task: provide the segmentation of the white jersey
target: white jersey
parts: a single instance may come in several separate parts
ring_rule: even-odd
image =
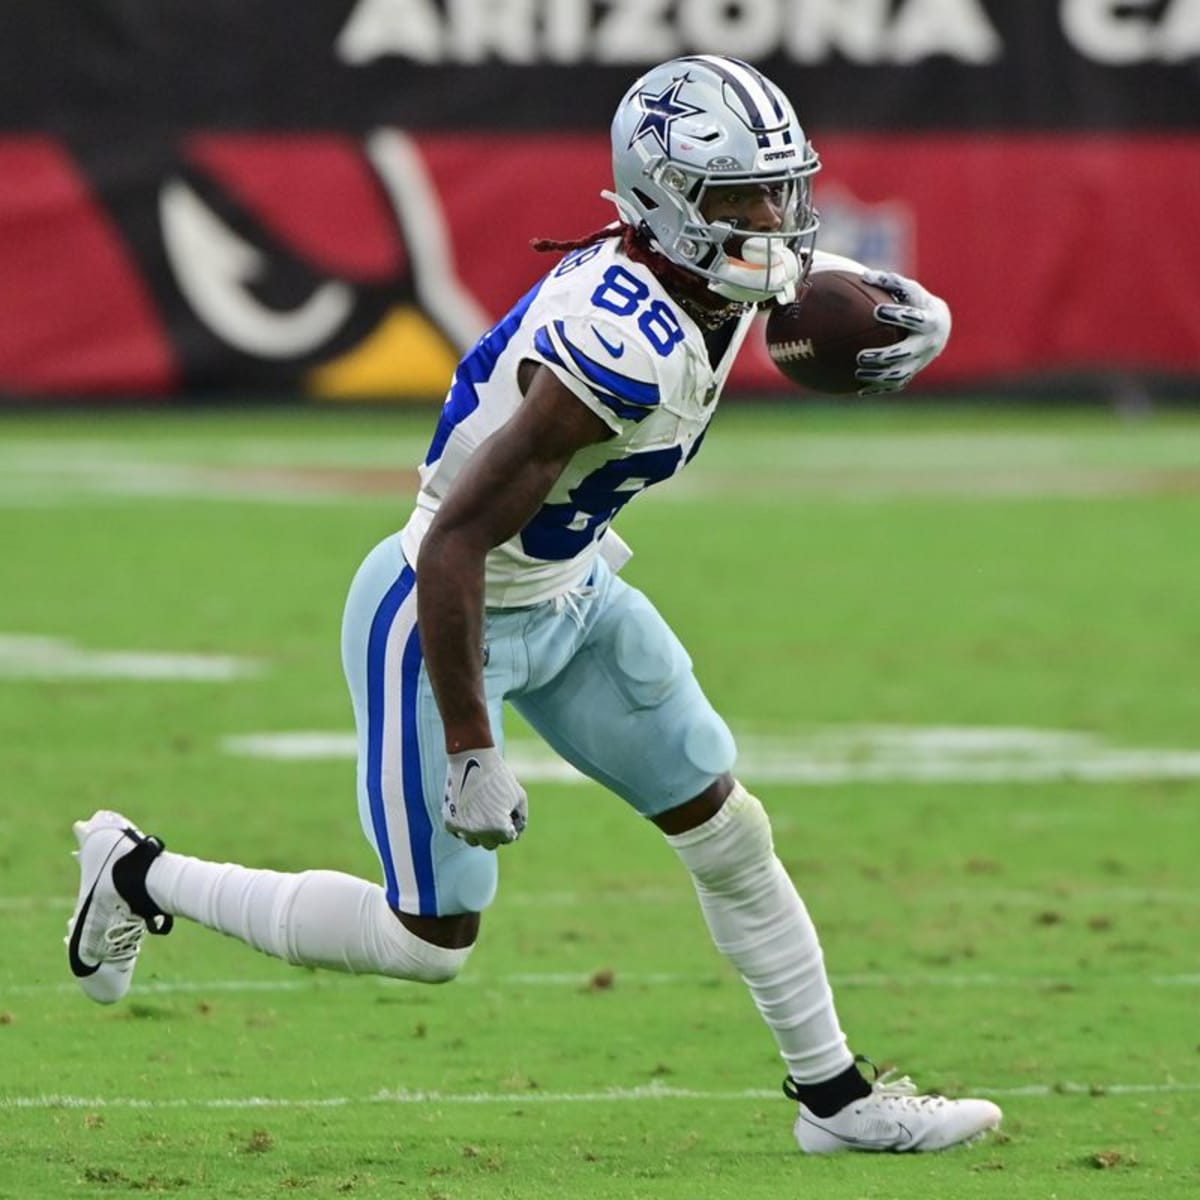
[[[408,563],[417,565],[421,539],[459,472],[480,444],[511,417],[521,400],[517,368],[526,358],[544,365],[613,431],[614,436],[574,454],[538,512],[518,535],[489,552],[486,562],[486,606],[500,608],[533,605],[578,587],[589,578],[601,540],[621,507],[640,491],[675,474],[695,455],[738,352],[753,322],[753,308],[739,319],[720,361],[713,367],[702,332],[647,267],[626,257],[615,236],[568,254],[471,349],[458,366],[424,465],[415,509],[401,536]]]

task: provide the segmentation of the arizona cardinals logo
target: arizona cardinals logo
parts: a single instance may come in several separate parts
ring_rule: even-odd
[[[369,134],[356,153],[347,140],[331,150],[300,138],[251,153],[234,139],[204,138],[199,152],[165,176],[158,189],[156,205],[168,282],[164,295],[183,334],[178,343],[191,355],[184,370],[195,376],[246,375],[270,385],[294,381],[322,395],[437,394],[449,379],[458,356],[488,326],[488,316],[457,277],[441,200],[416,145],[399,130],[381,129]],[[321,180],[323,171],[343,186],[307,196],[299,190],[304,180]],[[290,195],[263,181],[289,176],[301,182]],[[354,213],[358,224],[348,228],[346,213]]]
[[[676,79],[663,91],[655,96],[644,89],[634,96],[643,114],[629,141],[630,147],[641,138],[650,137],[654,139],[664,154],[668,154],[671,126],[678,119],[703,113],[702,109],[679,99],[680,90],[689,80],[688,75]]]
[[[0,145],[0,155],[15,181],[29,174],[41,194],[70,196],[48,234],[35,224],[30,231],[52,249],[46,269],[56,277],[55,288],[30,288],[29,316],[12,341],[9,326],[0,331],[0,392],[13,376],[13,353],[29,389],[167,394],[189,389],[306,392],[335,398],[428,397],[443,393],[462,354],[492,322],[459,272],[451,244],[452,201],[436,179],[429,151],[399,129],[384,126],[365,134],[186,132],[158,127],[141,138],[120,172],[114,175],[111,139],[82,134],[65,148],[52,145],[14,156]],[[53,326],[85,347],[79,354],[53,353],[41,330]],[[0,188],[0,211],[13,191]],[[2,314],[19,311],[15,304],[0,303]]]
[[[160,195],[160,215],[166,252],[179,286],[198,317],[224,342],[245,354],[266,359],[285,359],[310,354],[329,341],[346,322],[354,306],[353,294],[347,284],[329,279],[319,284],[299,303],[285,311],[266,304],[255,296],[252,289],[266,273],[266,257],[229,227],[186,182],[177,179],[166,182]]]

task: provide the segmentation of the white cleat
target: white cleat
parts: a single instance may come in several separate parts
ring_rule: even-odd
[[[794,1130],[800,1148],[810,1154],[828,1154],[848,1150],[898,1152],[929,1152],[969,1144],[999,1126],[1003,1114],[997,1104],[981,1099],[950,1100],[936,1094],[919,1094],[911,1078],[889,1071],[875,1078],[870,1095],[850,1103],[830,1117],[819,1117],[801,1103]]]
[[[66,927],[69,966],[85,993],[97,1003],[112,1004],[128,992],[144,933],[167,934],[174,920],[157,907],[146,892],[145,879],[149,865],[163,850],[160,839],[148,837],[119,813],[100,810],[87,821],[76,821],[73,828],[80,849],[75,854],[80,866],[80,884],[76,908]]]

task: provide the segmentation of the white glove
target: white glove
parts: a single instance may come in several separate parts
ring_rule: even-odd
[[[865,271],[862,277],[865,282],[889,292],[898,302],[893,305],[883,304],[876,307],[876,320],[910,331],[905,338],[887,347],[863,350],[858,353],[855,377],[867,385],[857,394],[868,395],[901,390],[944,349],[951,331],[951,316],[948,304],[915,281],[891,272]]]
[[[729,255],[726,263],[720,270],[720,278],[709,283],[710,290],[725,298],[745,303],[759,303],[772,299],[783,304],[794,302],[802,267],[797,255],[779,239],[748,235],[741,244],[740,257]]]
[[[449,755],[447,780],[443,801],[443,822],[446,830],[470,844],[494,850],[498,845],[514,842],[525,829],[527,822],[527,798],[526,793],[496,748],[488,747]]]

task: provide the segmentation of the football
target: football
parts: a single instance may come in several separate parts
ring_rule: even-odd
[[[772,361],[787,378],[807,389],[827,393],[853,393],[866,385],[854,378],[859,350],[887,346],[905,337],[904,329],[876,321],[874,314],[876,305],[896,302],[892,295],[867,283],[854,272],[835,270],[812,274],[793,303],[773,306],[766,320],[766,346]]]

